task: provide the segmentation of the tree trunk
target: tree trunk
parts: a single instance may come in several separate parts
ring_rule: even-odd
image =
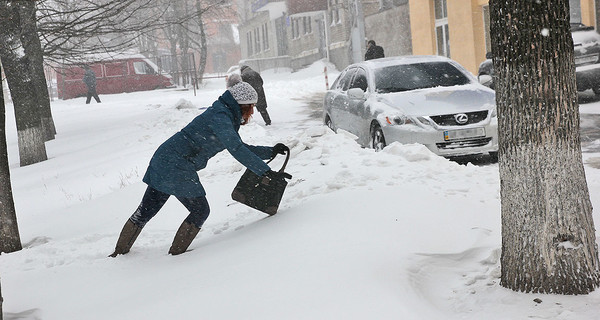
[[[198,70],[198,83],[202,83],[203,79],[203,75],[205,70],[208,52],[207,51],[207,37],[205,31],[202,15],[203,11],[202,12],[201,1],[197,0],[196,3],[196,7],[198,24],[200,31],[200,39],[201,43],[200,54],[200,58]]]
[[[33,81],[34,77],[31,73],[29,56],[25,53],[23,44],[20,39],[20,29],[21,21],[18,6],[12,1],[2,0],[0,4],[0,57],[5,69],[5,73],[12,97],[16,120],[19,146],[20,165],[23,166],[47,160],[44,135],[41,124],[41,108],[35,92],[36,88]]]
[[[1,293],[1,289],[0,291],[0,320],[3,320],[3,309],[2,311],[3,298]]]
[[[595,28],[597,33],[600,33],[600,0],[595,0],[595,18],[596,16],[595,23]]]
[[[54,140],[56,131],[51,111],[50,100],[44,69],[43,51],[37,30],[36,19],[36,12],[35,1],[19,1],[21,24],[21,40],[24,46],[25,53],[30,59],[31,74],[33,75],[33,83],[35,88],[34,92],[41,109],[41,123],[45,141]]]
[[[499,123],[499,160],[502,224],[501,285],[516,291],[565,294],[587,294],[600,285],[599,265],[592,211],[582,159],[579,131],[579,116],[575,75],[573,42],[570,34],[568,0],[531,1],[527,0],[490,0],[492,48],[496,73],[496,95]]]
[[[21,250],[22,246],[20,240],[11,185],[6,138],[5,123],[5,104],[2,90],[0,90],[0,252],[4,252],[8,253]],[[1,316],[1,294],[0,296],[0,318]]]

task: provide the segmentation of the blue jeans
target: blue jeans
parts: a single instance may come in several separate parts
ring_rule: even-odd
[[[157,190],[149,186],[148,186],[141,203],[129,219],[136,225],[140,227],[144,227],[146,223],[156,215],[170,197],[170,195]],[[185,220],[200,229],[208,217],[210,212],[209,204],[205,196],[195,198],[187,198],[177,197],[178,200],[187,208],[190,213]]]

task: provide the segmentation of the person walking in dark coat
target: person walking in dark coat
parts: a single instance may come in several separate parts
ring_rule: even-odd
[[[242,81],[249,83],[256,91],[258,95],[258,101],[256,104],[256,108],[260,113],[266,125],[270,125],[271,121],[270,117],[267,111],[267,104],[265,95],[263,87],[263,80],[259,73],[255,71],[248,66],[244,64],[240,69]]]
[[[180,131],[160,145],[151,159],[143,180],[148,186],[140,205],[126,222],[121,232],[114,252],[110,257],[128,253],[135,240],[148,221],[155,216],[171,195],[175,196],[190,212],[179,228],[168,253],[176,256],[186,251],[209,215],[210,210],[205,191],[196,172],[205,168],[209,159],[225,149],[239,162],[259,176],[274,177],[275,174],[263,160],[272,158],[279,154],[289,153],[289,148],[283,144],[279,143],[272,147],[246,145],[238,134],[239,126],[247,123],[253,112],[253,108],[258,99],[257,93],[248,83],[240,82],[228,89],[203,113],[199,115]]]
[[[365,61],[373,59],[381,58],[385,57],[384,53],[384,49],[380,46],[376,45],[375,41],[373,40],[369,40],[367,44],[367,50],[365,54]]]
[[[85,71],[84,78],[83,76],[83,81],[86,85],[88,90],[87,95],[86,104],[90,103],[92,96],[96,100],[97,104],[101,102],[96,91],[96,75],[92,69],[89,66],[85,65],[84,67]]]

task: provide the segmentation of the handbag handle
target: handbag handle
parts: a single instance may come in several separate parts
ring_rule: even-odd
[[[287,165],[288,161],[290,157],[290,152],[289,150],[286,154],[286,158],[281,168],[278,172],[282,173],[286,173],[284,171]],[[275,156],[265,163],[269,164],[272,160],[274,160],[277,155],[277,153]],[[291,179],[291,176],[290,177]]]

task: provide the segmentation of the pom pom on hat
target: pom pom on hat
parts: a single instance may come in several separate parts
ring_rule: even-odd
[[[239,105],[246,104],[253,104],[257,103],[258,99],[258,94],[252,86],[246,82],[239,82],[228,89]]]
[[[241,75],[237,73],[232,73],[228,78],[226,84],[227,88],[230,88],[236,84],[243,81],[242,80]]]

